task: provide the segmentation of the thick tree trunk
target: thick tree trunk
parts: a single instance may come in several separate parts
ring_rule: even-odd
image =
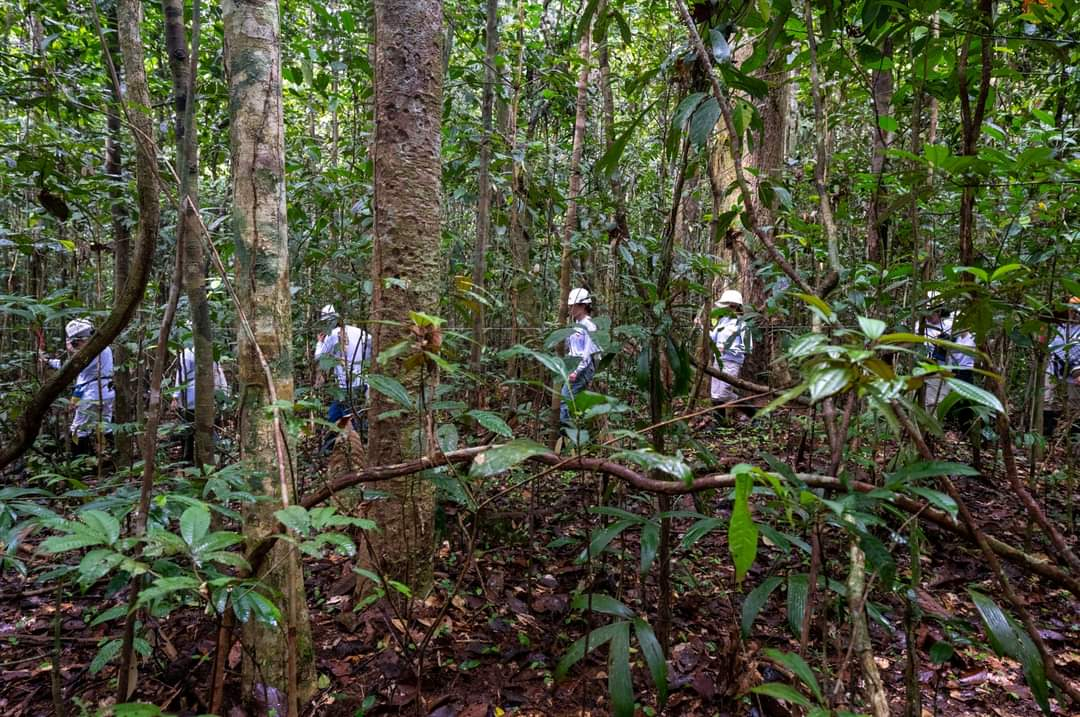
[[[293,400],[291,306],[285,198],[284,140],[278,7],[274,0],[224,1],[222,7],[229,87],[233,217],[236,246],[236,282],[242,326],[238,343],[240,395],[241,455],[252,481],[252,490],[270,498],[247,509],[244,528],[249,547],[261,546],[278,528],[273,512],[293,501],[295,464],[280,444],[288,440],[279,421],[269,419],[266,408],[274,400]],[[245,699],[258,705],[261,710],[293,715],[314,693],[316,685],[312,645],[299,556],[294,546],[280,541],[272,549],[257,577],[280,596],[284,624],[275,628],[252,620],[244,625],[243,691]]]
[[[438,303],[440,270],[439,242],[441,226],[440,204],[432,199],[441,196],[442,39],[442,0],[375,0],[375,136],[374,140],[375,220],[372,268],[373,290],[374,354],[411,337],[409,312],[433,312]],[[371,516],[379,526],[379,533],[371,533],[360,561],[383,571],[383,575],[411,586],[416,595],[427,589],[432,579],[434,499],[432,482],[412,476],[393,481],[387,486],[388,499],[375,504]],[[380,394],[372,392],[369,456],[372,464],[391,463],[431,451],[414,415],[381,417],[399,406]],[[423,404],[431,398],[433,378],[425,368],[404,369],[404,356],[384,366]]]
[[[479,156],[478,201],[476,219],[476,237],[473,253],[472,282],[474,290],[480,293],[483,288],[486,268],[486,255],[491,233],[491,208],[492,188],[490,178],[493,132],[493,110],[496,75],[495,61],[498,50],[498,0],[487,0],[486,15],[486,28],[485,67],[481,114],[482,136]],[[479,388],[485,384],[479,380],[481,369],[481,360],[484,344],[484,313],[482,304],[478,301],[475,309],[471,366],[472,371],[479,381],[473,400],[474,405],[479,406],[481,397],[484,392]]]

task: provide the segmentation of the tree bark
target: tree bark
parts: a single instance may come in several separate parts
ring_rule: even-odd
[[[105,174],[109,181],[110,211],[113,237],[115,308],[120,305],[122,287],[126,285],[130,271],[131,246],[127,207],[124,200],[124,187],[122,153],[122,125],[119,113],[123,100],[119,87],[109,79],[108,83],[112,101],[106,108]],[[124,341],[117,341],[113,347],[114,365],[113,381],[116,394],[114,421],[119,425],[133,422],[135,395],[130,371],[127,366],[128,354]],[[107,37],[105,66],[117,67],[121,61],[117,37],[117,18],[115,4],[109,11],[106,18],[110,31]],[[129,433],[121,431],[115,435],[116,462],[120,466],[130,466],[134,459],[134,441]]]
[[[191,47],[185,26],[183,0],[161,0],[165,23],[165,39],[172,81],[177,157],[177,170],[180,180],[180,217],[176,238],[183,251],[183,285],[188,298],[195,359],[194,385],[195,405],[184,407],[194,410],[194,462],[199,467],[214,463],[213,426],[215,414],[212,331],[206,292],[206,261],[200,236],[198,175],[199,165],[195,86],[197,74],[200,1],[194,0],[192,8]]]
[[[409,312],[433,312],[438,304],[440,261],[441,132],[443,72],[442,0],[375,0],[375,114],[374,163],[375,218],[372,269],[373,291],[373,355],[411,337]],[[371,534],[360,556],[361,563],[381,568],[385,576],[411,586],[415,595],[424,592],[432,580],[434,499],[432,482],[412,476],[389,482],[387,499],[374,505],[371,516],[379,526],[379,532]],[[399,406],[383,395],[372,392],[369,458],[375,464],[421,455],[433,448],[425,444],[425,430],[414,431],[417,415],[382,416]],[[384,366],[423,404],[430,399],[434,381],[430,372],[422,366],[406,372],[402,356]]]
[[[881,266],[887,255],[887,233],[882,225],[881,213],[885,205],[883,183],[886,150],[892,145],[894,133],[882,128],[877,120],[882,117],[892,115],[893,78],[891,69],[875,68],[871,74],[872,99],[875,121],[875,125],[872,129],[873,137],[873,151],[871,159],[871,173],[874,178],[874,187],[867,210],[867,259]],[[881,53],[883,58],[891,59],[893,54],[893,44],[891,38],[887,38],[882,42]]]
[[[498,50],[498,0],[486,0],[486,39],[484,61],[484,78],[481,114],[482,137],[479,155],[478,196],[476,219],[476,236],[473,253],[472,278],[473,289],[478,293],[483,291],[486,267],[486,255],[491,233],[491,208],[492,190],[490,175],[493,134],[493,110],[496,75],[495,61]],[[481,361],[484,344],[484,317],[483,304],[477,301],[474,313],[473,342],[471,357],[471,368],[479,383],[472,402],[479,408],[481,398],[484,393],[480,388],[484,383],[480,380]]]
[[[968,73],[968,59],[973,32],[965,36],[956,69],[958,83],[961,113],[962,145],[961,156],[974,156],[977,151],[977,141],[980,134],[987,104],[992,72],[992,60],[993,0],[979,0],[979,8],[985,30],[979,38],[981,50],[980,84],[974,107],[971,103]],[[965,183],[961,196],[959,227],[959,243],[960,263],[964,265],[974,264],[974,222],[975,186]]]
[[[291,306],[285,198],[284,138],[278,6],[274,0],[223,1],[222,10],[229,88],[231,165],[238,304],[244,328],[238,338],[241,457],[251,477],[252,490],[269,498],[246,509],[244,531],[249,547],[254,550],[277,531],[274,511],[293,502],[295,463],[279,421],[268,418],[266,407],[274,400],[293,400]],[[312,644],[299,555],[294,546],[278,541],[256,577],[281,596],[283,625],[276,629],[251,619],[243,628],[244,656],[242,678],[244,698],[263,710],[292,715],[316,690]]]

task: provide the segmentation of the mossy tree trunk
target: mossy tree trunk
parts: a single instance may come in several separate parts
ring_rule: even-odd
[[[294,499],[295,465],[291,457],[282,462],[279,442],[288,440],[280,425],[265,410],[272,400],[292,401],[291,310],[285,195],[284,139],[278,6],[274,0],[225,0],[222,4],[229,89],[233,218],[236,247],[236,287],[242,316],[238,340],[240,398],[241,456],[250,476],[252,492],[271,498],[247,508],[244,527],[250,550],[262,544],[278,527],[273,512]],[[263,561],[258,577],[274,595],[283,615],[282,625],[272,626],[251,620],[244,627],[243,698],[265,711],[291,715],[313,695],[316,687],[313,654],[300,560],[296,548],[281,540]]]
[[[372,263],[373,293],[372,317],[374,355],[405,340],[413,340],[409,311],[436,312],[442,268],[439,247],[441,232],[441,133],[443,70],[442,0],[375,0],[375,122],[374,155],[375,188],[375,232]],[[431,482],[422,477],[411,476],[388,482],[381,487],[389,496],[375,504],[370,515],[379,525],[379,532],[372,532],[359,562],[411,587],[416,595],[430,586],[433,563],[434,492]],[[395,463],[431,450],[417,415],[382,416],[400,406],[373,390],[369,413],[371,419],[369,463],[373,465]],[[429,398],[435,381],[429,369],[417,367],[407,371],[402,362],[411,351],[377,368],[395,377],[422,403]]]

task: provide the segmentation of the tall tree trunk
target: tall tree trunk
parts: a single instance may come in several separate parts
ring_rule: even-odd
[[[372,268],[373,290],[373,354],[412,337],[410,311],[433,312],[438,305],[440,266],[439,242],[441,223],[439,202],[432,199],[441,196],[441,129],[443,74],[442,49],[442,0],[375,0],[375,118],[374,163],[375,220]],[[415,595],[424,591],[432,580],[434,499],[432,482],[420,477],[411,476],[390,481],[385,488],[389,498],[377,504],[371,514],[381,530],[371,534],[361,560],[382,569],[385,575],[412,587]],[[372,392],[369,461],[375,465],[397,462],[432,449],[425,444],[426,431],[414,433],[416,416],[382,417],[398,405],[376,392]],[[403,357],[389,362],[386,367],[423,405],[430,399],[434,381],[431,373],[422,367],[406,372]]]
[[[841,269],[839,251],[839,241],[832,212],[831,201],[828,193],[827,170],[829,157],[827,143],[827,121],[817,55],[817,43],[813,27],[813,11],[811,3],[807,0],[804,7],[804,23],[807,29],[810,63],[811,88],[814,106],[816,146],[814,178],[819,200],[820,221],[826,241],[830,268],[838,273]]]
[[[482,135],[479,158],[478,199],[476,218],[476,237],[473,254],[472,281],[474,290],[479,293],[483,290],[486,265],[486,255],[491,233],[491,206],[492,190],[490,174],[493,134],[493,110],[496,75],[495,61],[498,50],[498,0],[487,0],[486,17],[486,42],[484,60],[484,79],[481,114]],[[475,308],[471,368],[478,381],[478,386],[474,394],[474,405],[479,406],[483,391],[479,388],[484,384],[480,380],[481,360],[484,343],[484,317],[483,304],[478,301]]]
[[[956,66],[961,112],[962,144],[961,156],[975,156],[989,94],[992,68],[993,24],[993,0],[979,0],[979,10],[984,27],[979,34],[969,33],[964,37],[960,56]],[[974,263],[974,228],[975,185],[965,183],[961,196],[959,227],[959,251],[961,264],[970,265]],[[980,83],[974,106],[971,102],[968,63],[971,44],[975,36],[978,36],[981,50]]]
[[[887,245],[888,237],[880,215],[884,207],[884,190],[883,186],[886,151],[892,144],[895,133],[883,129],[876,120],[873,129],[873,151],[871,159],[871,173],[874,179],[874,187],[867,210],[867,260],[881,265],[887,257]],[[873,69],[871,78],[873,110],[875,118],[892,116],[893,79],[891,70],[893,50],[892,38],[886,38],[881,46],[882,62],[889,67]]]
[[[293,400],[291,306],[285,197],[284,139],[278,7],[275,0],[224,0],[222,7],[229,90],[233,217],[236,246],[236,282],[242,326],[238,342],[240,396],[241,456],[252,477],[252,490],[269,498],[248,508],[245,516],[244,533],[251,549],[261,546],[278,527],[273,512],[293,502],[295,461],[279,418],[269,419],[266,408],[276,400]],[[280,540],[272,548],[257,577],[281,598],[284,623],[276,629],[251,619],[244,627],[243,691],[245,699],[259,705],[260,710],[292,715],[313,695],[316,687],[312,644],[299,555],[295,547]]]
[[[130,270],[131,247],[127,208],[125,203],[122,155],[122,126],[119,114],[123,101],[119,88],[110,79],[108,83],[112,101],[106,108],[105,174],[109,181],[109,197],[113,239],[115,306],[121,301],[121,289],[127,282]],[[118,425],[133,422],[135,397],[130,370],[127,366],[128,354],[124,341],[117,341],[113,347],[114,365],[113,381],[116,394],[114,420]],[[121,62],[119,47],[117,43],[117,19],[116,6],[112,5],[107,15],[108,28],[105,64],[118,69]],[[131,466],[135,457],[132,437],[128,432],[117,432],[115,439],[117,466]]]
[[[580,194],[582,180],[580,167],[582,158],[587,118],[587,109],[591,27],[583,27],[579,45],[579,54],[581,66],[578,78],[575,111],[575,119],[569,170],[569,184],[567,196],[567,205],[561,232],[561,253],[558,304],[558,322],[560,326],[566,323],[569,315],[569,308],[567,302],[571,287],[572,243],[573,232],[577,225],[577,201]],[[552,393],[552,402],[550,423],[553,428],[558,425],[560,394],[558,391]]]
[[[608,251],[608,264],[605,271],[604,294],[611,315],[614,316],[616,311],[615,301],[618,294],[617,283],[619,261],[618,248],[621,242],[629,237],[625,192],[622,179],[622,172],[616,167],[610,172],[609,182],[614,212],[613,221],[608,231],[609,244]],[[597,59],[600,78],[603,112],[602,121],[605,152],[611,151],[615,141],[615,119],[614,100],[612,91],[607,31],[609,25],[607,16],[608,10],[608,0],[600,0],[597,10],[600,26],[606,28],[597,48]]]
[[[177,152],[177,169],[180,179],[180,219],[176,238],[183,248],[183,284],[188,297],[195,358],[195,406],[184,406],[194,410],[194,462],[199,467],[214,463],[213,447],[213,424],[215,415],[212,332],[206,290],[206,263],[200,235],[198,169],[199,165],[197,124],[195,120],[200,1],[194,0],[192,7],[191,48],[185,26],[183,0],[161,0],[165,22],[165,40],[172,80]]]

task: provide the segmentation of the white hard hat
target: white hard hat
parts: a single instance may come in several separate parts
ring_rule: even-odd
[[[936,290],[928,290],[926,295],[929,300],[932,300],[940,296],[940,292]]]
[[[320,320],[324,322],[335,320],[337,319],[337,313],[335,307],[331,304],[326,304],[320,311]]]
[[[722,305],[729,304],[743,305],[743,298],[741,292],[733,289],[729,289],[724,291],[721,295],[718,304]]]
[[[571,306],[577,304],[592,304],[592,297],[586,288],[576,288],[571,290],[568,296],[567,306]]]
[[[66,338],[70,339],[88,337],[93,331],[93,325],[88,319],[74,319],[66,324],[65,331]]]

